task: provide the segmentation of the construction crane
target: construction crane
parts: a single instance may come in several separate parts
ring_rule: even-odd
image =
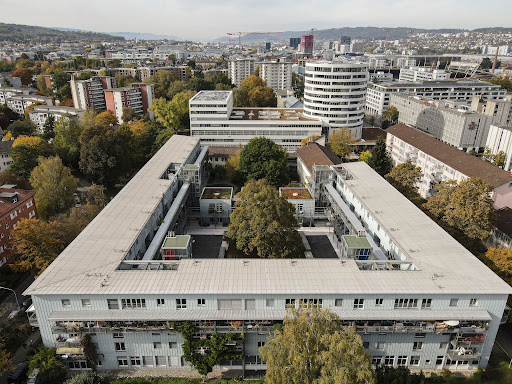
[[[238,35],[239,45],[239,50],[240,52],[242,47],[241,44],[241,37],[244,36],[252,34],[280,34],[284,32],[234,32],[232,33],[227,33],[227,35],[234,36]]]

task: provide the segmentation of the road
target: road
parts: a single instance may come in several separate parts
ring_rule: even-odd
[[[16,309],[16,302],[15,297],[13,293],[9,291],[10,294],[4,299],[0,305],[0,318],[3,318],[4,316],[8,316],[9,313]],[[23,280],[14,290],[16,293],[20,306],[22,305],[23,301],[27,300],[30,296],[23,296],[22,294],[30,285],[34,280],[34,276],[29,276]]]
[[[15,366],[19,363],[24,361],[26,356],[27,352],[26,348],[20,346],[16,352],[12,355],[12,360]],[[28,336],[24,343],[25,345],[36,344],[40,337],[40,333],[38,327],[32,334]],[[7,384],[8,372],[0,377],[0,384]]]

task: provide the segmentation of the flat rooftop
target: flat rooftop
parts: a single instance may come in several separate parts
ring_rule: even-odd
[[[202,192],[201,199],[220,199],[224,200],[233,198],[232,197],[233,191],[233,187],[205,187]]]
[[[308,189],[306,188],[287,188],[283,187],[279,189],[281,196],[289,200],[292,199],[312,199],[312,197]]]
[[[230,120],[252,120],[259,121],[263,120],[288,121],[309,121],[321,123],[319,120],[308,118],[303,115],[303,109],[283,108],[234,108],[229,119]]]
[[[349,248],[372,248],[372,247],[366,237],[348,236],[343,236],[343,237]]]
[[[163,248],[186,248],[191,240],[191,236],[189,235],[178,235],[174,237],[167,237],[164,241],[162,247]]]
[[[201,101],[220,101],[227,102],[227,101],[229,97],[232,93],[232,91],[199,91],[191,100],[190,98],[190,102]]]
[[[382,82],[374,85],[381,87],[390,88],[397,88],[395,87],[405,88],[409,87],[414,88],[421,87],[432,88],[455,87],[486,87],[502,89],[499,85],[497,85],[484,81],[480,81],[476,80],[470,81],[440,80],[438,81],[428,81],[406,82]]]

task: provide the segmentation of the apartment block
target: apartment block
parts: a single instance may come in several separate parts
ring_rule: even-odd
[[[180,65],[182,66],[160,67],[144,67],[138,68],[139,76],[139,80],[143,82],[148,79],[152,76],[157,72],[161,70],[171,72],[176,80],[181,81],[185,81],[185,82],[189,80],[189,67],[186,65]]]
[[[36,103],[43,103],[49,106],[53,106],[53,100],[51,97],[36,95],[28,95],[18,94],[5,98],[5,103],[7,107],[21,116],[23,116],[26,109],[29,106]]]
[[[491,125],[489,131],[485,147],[493,154],[497,154],[501,152],[505,153],[505,159],[503,169],[506,171],[510,171],[512,167],[512,126],[505,126]]]
[[[271,61],[269,62],[262,62],[255,64],[260,67],[259,76],[265,81],[266,85],[270,87],[276,91],[281,90],[292,90],[292,62],[276,61]]]
[[[0,141],[0,172],[5,171],[6,171],[8,167],[13,161],[10,155],[12,149],[12,145],[14,141],[15,140],[4,140]]]
[[[127,107],[132,108],[137,115],[141,117],[148,113],[152,119],[153,113],[149,109],[154,98],[154,88],[153,84],[147,83],[132,83],[128,86],[123,88],[112,88],[104,91],[106,103],[106,109],[114,114],[120,123],[123,123],[122,116],[123,112],[123,108]]]
[[[43,131],[44,125],[48,117],[51,116],[57,121],[61,119],[73,119],[77,120],[83,115],[84,111],[76,108],[63,106],[58,106],[36,105],[33,109],[29,111],[29,117],[32,122],[37,128],[40,133],[44,132]]]
[[[116,81],[115,77],[101,76],[97,76],[86,80],[77,80],[72,78],[70,82],[71,91],[74,105],[75,108],[84,110],[90,108],[100,111],[106,110],[106,105],[104,91],[109,89],[116,88]]]
[[[233,84],[238,88],[240,87],[242,80],[254,74],[255,68],[255,58],[233,58],[228,61],[228,76]]]
[[[389,153],[395,165],[403,163],[409,160],[414,164],[422,168],[423,176],[418,185],[418,193],[426,199],[435,193],[435,186],[440,182],[453,180],[459,182],[468,178],[477,177],[486,181],[494,188],[491,196],[496,210],[505,207],[512,207],[512,175],[502,169],[465,152],[457,149],[431,136],[416,129],[403,124],[397,124],[387,129],[386,141]]]
[[[233,108],[233,91],[200,91],[189,101],[190,125],[190,132],[191,136],[200,138],[203,145],[226,147],[237,147],[246,145],[252,138],[262,136],[271,139],[285,150],[292,152],[301,147],[301,141],[314,135],[318,136],[322,135],[322,121],[304,116],[301,109],[275,108]]]
[[[455,81],[451,79],[446,81],[422,81],[411,83],[394,82],[384,83],[369,83],[366,95],[366,112],[372,115],[381,116],[390,105],[391,94],[400,93],[426,97],[436,100],[447,100],[471,102],[473,97],[479,97],[486,101],[493,100],[504,100],[506,95],[506,90],[497,85],[492,84],[488,82],[476,80],[471,81],[467,80]]]
[[[401,68],[399,76],[399,81],[407,82],[424,81],[430,81],[449,80],[451,74],[442,69],[438,69],[430,67],[416,67],[412,66],[408,68]]]
[[[21,96],[19,95],[28,96],[29,94],[29,90],[27,89],[23,89],[11,87],[0,87],[0,104],[5,104],[7,99],[14,96]]]

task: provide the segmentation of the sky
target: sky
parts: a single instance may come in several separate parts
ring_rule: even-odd
[[[495,26],[512,27],[512,0],[497,0],[488,3],[480,0],[432,0],[423,2],[408,0],[204,0],[46,0],[0,0],[0,22],[53,27],[73,28],[101,32],[139,32],[170,35],[198,41],[226,36],[226,32],[251,31],[301,31],[313,28],[319,29],[366,26],[389,27],[410,27],[430,29],[441,28],[455,28],[470,29]]]

